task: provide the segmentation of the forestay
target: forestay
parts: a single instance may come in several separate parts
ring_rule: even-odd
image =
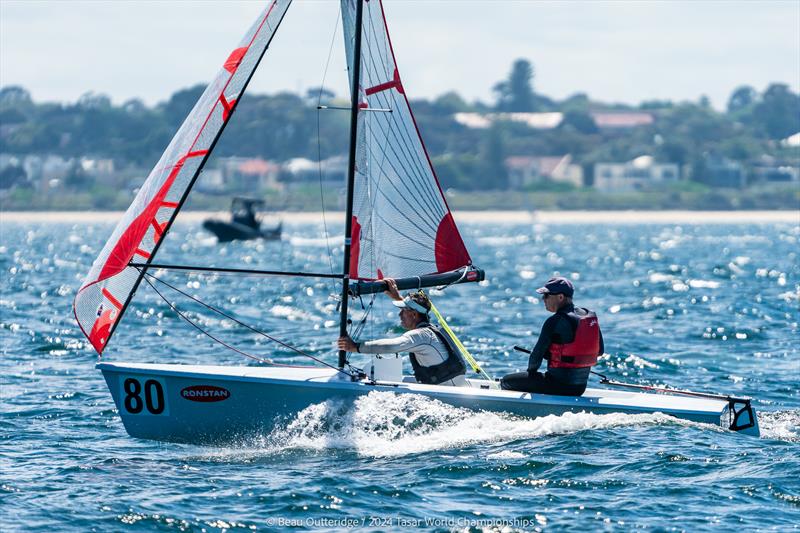
[[[372,280],[387,277],[406,277],[450,271],[471,264],[471,260],[449,210],[409,105],[396,63],[385,19],[382,2],[373,0],[363,4],[363,23],[357,147],[352,226],[352,244],[349,274],[352,279]],[[356,0],[341,0],[346,51],[352,86],[356,7]]]
[[[74,312],[79,325],[98,353],[102,352],[143,275],[138,269],[128,266],[132,259],[149,263],[153,258],[221,132],[228,120],[292,0],[275,0],[270,3],[244,36],[239,46],[232,51],[218,73],[208,86],[152,171],[93,265],[74,300]]]

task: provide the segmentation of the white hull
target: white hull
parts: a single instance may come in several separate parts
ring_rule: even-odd
[[[589,389],[580,397],[564,397],[480,388],[481,381],[469,380],[471,387],[446,387],[404,382],[354,382],[342,374],[327,368],[301,367],[244,367],[122,363],[98,363],[97,368],[102,371],[127,432],[134,437],[164,441],[210,444],[232,443],[254,435],[264,434],[281,421],[289,419],[307,406],[332,399],[350,399],[376,391],[424,395],[458,407],[508,413],[530,418],[568,412],[613,413],[662,413],[683,419],[726,427],[730,426],[728,401],[675,395],[642,393],[602,389]],[[753,426],[741,431],[756,437],[759,433],[756,415],[752,410]],[[736,421],[743,426],[750,420],[747,412]]]

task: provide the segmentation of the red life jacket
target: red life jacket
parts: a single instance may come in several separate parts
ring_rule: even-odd
[[[586,315],[580,317],[573,342],[563,344],[551,343],[548,354],[548,368],[584,368],[593,366],[597,363],[600,347],[600,331],[598,319],[594,312],[590,311]]]

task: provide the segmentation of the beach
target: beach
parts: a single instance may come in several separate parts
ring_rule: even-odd
[[[454,217],[458,223],[493,223],[516,224],[532,223],[555,224],[704,224],[758,223],[791,223],[800,224],[800,210],[746,211],[699,211],[677,210],[653,211],[491,211],[453,211]],[[122,218],[123,212],[119,211],[0,211],[0,223],[116,223]],[[323,221],[323,212],[272,212],[267,219],[281,219],[288,223],[314,223]],[[228,218],[228,212],[192,211],[182,211],[177,219],[178,223],[198,223],[210,217]],[[329,211],[324,214],[326,222],[344,222],[344,213],[340,211]]]

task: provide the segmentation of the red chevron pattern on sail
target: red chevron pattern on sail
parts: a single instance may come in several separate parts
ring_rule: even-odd
[[[359,112],[356,171],[354,190],[352,245],[356,256],[351,260],[350,275],[352,279],[370,280],[385,277],[407,277],[448,271],[471,264],[471,259],[453,219],[413,116],[395,59],[381,0],[364,2],[363,9],[361,80],[358,89],[361,103]],[[341,0],[344,33],[349,70],[353,73],[356,0]],[[370,111],[369,109],[390,109],[391,112]]]
[[[96,260],[76,296],[73,306],[74,313],[80,327],[98,353],[102,353],[109,340],[141,278],[141,272],[127,265],[133,258],[147,263],[152,259],[203,165],[213,145],[229,118],[292,0],[273,0],[264,10],[249,29],[239,45],[233,49],[180,128],[140,189],[134,200]]]

